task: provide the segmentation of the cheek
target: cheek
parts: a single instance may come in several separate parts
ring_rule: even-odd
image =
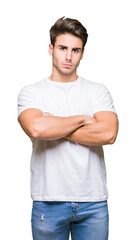
[[[53,57],[55,61],[60,62],[65,58],[64,53],[59,52],[55,52],[57,53],[54,53]]]
[[[74,63],[77,65],[80,63],[81,57],[79,56],[75,56],[73,59]]]

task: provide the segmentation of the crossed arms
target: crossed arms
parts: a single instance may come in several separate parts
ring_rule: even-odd
[[[25,132],[29,137],[44,140],[54,140],[64,138],[70,141],[78,142],[79,143],[85,145],[99,146],[100,145],[112,144],[115,142],[118,130],[118,120],[117,115],[113,112],[107,111],[99,112],[95,113],[93,118],[87,115],[79,115],[67,117],[57,117],[50,114],[44,115],[41,111],[37,109],[32,108],[23,111],[19,116],[18,120],[21,126]]]

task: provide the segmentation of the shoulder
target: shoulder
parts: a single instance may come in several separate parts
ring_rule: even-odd
[[[22,88],[19,94],[19,95],[23,93],[26,94],[24,93],[28,94],[26,93],[32,93],[32,94],[36,93],[38,89],[42,87],[45,82],[45,79],[44,79],[41,81],[37,82],[33,84],[26,85],[23,87]]]
[[[88,89],[92,89],[94,92],[99,93],[97,92],[101,91],[99,92],[108,91],[108,88],[102,83],[94,82],[88,79],[86,79],[82,77],[81,76],[82,82],[83,84],[88,85],[86,86],[90,88]]]

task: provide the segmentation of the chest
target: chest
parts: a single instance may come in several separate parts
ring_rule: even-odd
[[[43,112],[47,112],[52,114],[56,116],[67,117],[65,116],[84,115],[92,115],[92,107],[91,107],[93,103],[90,96],[87,88],[86,87],[76,86],[69,88],[59,88],[55,86],[51,87],[53,88],[44,89],[42,90],[41,99],[41,103]]]

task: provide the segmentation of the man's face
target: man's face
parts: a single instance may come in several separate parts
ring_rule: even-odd
[[[71,34],[67,33],[66,34],[62,34],[58,36],[57,35],[56,41],[54,47],[50,44],[49,47],[49,52],[53,59],[53,70],[57,71],[62,74],[67,75],[71,74],[76,73],[76,70],[83,56],[83,43],[81,39]]]

